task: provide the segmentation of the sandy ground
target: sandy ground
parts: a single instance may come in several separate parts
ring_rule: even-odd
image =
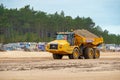
[[[79,59],[73,60],[75,59],[70,60],[66,55],[62,60],[55,60],[52,58],[52,54],[47,52],[33,52],[15,51],[9,51],[5,52],[0,52],[0,80],[120,80],[120,52],[102,52],[101,55],[100,59]]]

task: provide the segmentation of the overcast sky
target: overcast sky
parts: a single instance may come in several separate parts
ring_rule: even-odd
[[[95,23],[101,27],[102,27],[103,30],[106,29],[111,33],[118,34],[120,34],[120,0],[0,0],[0,3],[3,3],[5,7],[10,8],[18,8],[18,9],[25,6],[25,5],[29,5],[35,9],[33,10],[37,10],[47,12],[48,14],[50,13],[61,12],[62,10],[64,11],[66,16],[72,16],[74,18],[77,16],[84,17],[82,16],[87,17],[91,17]]]

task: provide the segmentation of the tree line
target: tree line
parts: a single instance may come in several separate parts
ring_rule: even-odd
[[[40,11],[36,11],[32,8],[30,8],[30,5],[26,5],[25,7],[18,9],[10,9],[6,8],[2,3],[0,6],[0,43],[18,42],[31,42],[50,41],[54,39],[53,37],[55,36],[56,32],[63,31],[70,31],[72,29],[85,29],[99,36],[102,36],[104,38],[104,42],[107,43],[111,43],[120,44],[120,35],[111,34],[106,30],[103,31],[101,27],[100,26],[96,26],[95,22],[89,17],[82,17],[76,16],[78,17],[73,18],[70,16],[65,16],[64,11],[59,12],[61,13],[56,12],[53,14],[47,14],[46,12]]]

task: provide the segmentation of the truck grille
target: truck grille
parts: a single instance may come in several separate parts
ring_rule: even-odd
[[[58,49],[58,44],[50,44],[50,49]]]

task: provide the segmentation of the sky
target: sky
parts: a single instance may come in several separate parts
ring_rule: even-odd
[[[19,9],[25,6],[25,5],[29,5],[34,8],[34,10],[47,12],[49,14],[54,14],[56,12],[61,13],[59,12],[64,11],[66,17],[67,16],[72,16],[74,19],[76,16],[85,17],[89,17],[93,19],[93,20],[96,24],[96,26],[98,25],[104,30],[108,30],[110,34],[120,34],[120,0],[0,0],[0,4],[1,3],[7,8],[17,8]]]

